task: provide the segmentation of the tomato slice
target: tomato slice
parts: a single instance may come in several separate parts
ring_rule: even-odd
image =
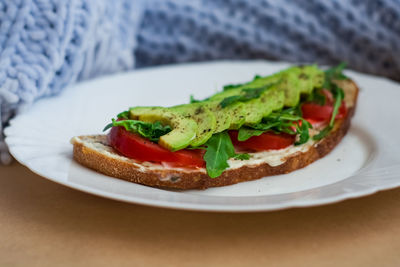
[[[128,131],[121,127],[112,127],[108,137],[109,142],[112,147],[123,155],[127,157],[141,161],[147,161],[160,163],[161,162],[166,162],[173,166],[196,167],[205,167],[205,162],[202,157],[204,153],[202,150],[183,150],[172,152],[134,133]]]
[[[331,118],[333,110],[333,106],[332,104],[320,105],[316,103],[308,102],[303,104],[302,104],[301,108],[303,116],[304,119],[308,120],[308,119],[316,121],[329,121]],[[337,116],[336,114],[336,119],[340,119],[344,118],[347,114],[347,108],[344,101],[342,101],[342,103],[340,107],[339,108]]]
[[[284,133],[276,134],[272,132],[266,132],[258,136],[253,136],[245,141],[238,141],[238,131],[229,131],[231,138],[232,142],[234,146],[240,149],[247,150],[259,151],[272,150],[281,149],[287,147],[291,145],[295,142],[295,135],[291,135]]]

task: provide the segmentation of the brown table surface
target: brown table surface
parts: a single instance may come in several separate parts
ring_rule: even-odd
[[[272,212],[248,213],[210,213],[170,210],[123,203],[98,197],[67,188],[37,176],[18,163],[14,163],[10,166],[0,166],[0,266],[206,266],[396,266],[400,266],[400,189],[389,190],[366,197],[344,201],[340,203],[310,208],[301,208]]]

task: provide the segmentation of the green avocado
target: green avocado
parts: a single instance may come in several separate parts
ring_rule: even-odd
[[[305,66],[298,66],[289,68],[271,76],[261,79],[267,79],[280,78],[279,89],[285,93],[284,100],[284,106],[291,107],[295,106],[299,103],[301,94],[310,94],[314,88],[320,88],[322,85],[324,77],[324,73],[314,65],[309,65]]]
[[[239,102],[228,106],[223,108],[220,104],[221,100],[211,99],[200,103],[210,109],[214,114],[216,118],[216,128],[214,132],[215,133],[221,132],[228,129],[238,129],[244,124],[245,120],[245,115],[246,111],[244,109],[244,104]]]
[[[284,92],[284,105],[290,107],[296,106],[299,103],[301,94],[310,94],[314,88],[319,88],[322,86],[324,78],[324,72],[315,65],[307,65],[305,66],[298,66],[292,67],[277,73],[270,76],[262,77],[255,79],[251,82],[243,85],[247,87],[250,86],[254,86],[254,87],[269,83],[279,83],[278,89]]]
[[[196,122],[192,118],[186,117],[180,113],[167,108],[159,107],[136,107],[130,109],[130,115],[131,119],[135,119],[146,122],[154,122],[159,121],[163,124],[171,125],[172,131],[160,137],[158,144],[172,151],[176,151],[184,148],[191,144],[192,141],[196,138],[196,134],[198,127]]]
[[[317,66],[313,65],[306,65],[308,66],[303,66],[298,68],[297,75],[298,85],[302,94],[311,94],[314,88],[321,88],[323,84],[324,78],[324,72],[320,70]]]
[[[215,101],[219,103],[223,100],[227,98],[245,94],[246,90],[255,90],[266,87],[265,91],[258,97],[244,102],[235,103],[224,108],[221,108],[221,113],[225,113],[229,114],[231,109],[235,107],[241,111],[235,113],[241,115],[236,117],[239,123],[231,123],[229,129],[237,129],[244,124],[249,125],[258,123],[266,116],[274,110],[280,109],[282,108],[285,97],[284,91],[279,88],[279,84],[281,83],[281,76],[275,75],[274,76],[262,77],[257,77],[251,82],[242,85],[232,89],[226,90],[215,95],[209,98],[211,101]],[[231,118],[235,118],[234,116],[230,116]]]
[[[207,106],[200,103],[195,103],[191,104],[187,104],[176,106],[169,108],[173,111],[181,114],[187,118],[192,118],[197,124],[196,137],[191,141],[190,146],[194,147],[199,146],[205,143],[211,136],[215,131],[217,125],[216,122],[216,118],[214,114]]]
[[[283,108],[284,104],[285,95],[283,91],[278,89],[277,86],[275,86],[267,91],[258,98],[245,103],[246,116],[245,125],[253,125],[257,124],[261,122],[262,118],[268,116],[272,111],[277,110]]]
[[[262,116],[265,108],[262,106],[259,98],[251,100],[247,102],[237,102],[222,108],[220,104],[224,99],[245,94],[245,90],[250,90],[260,88],[268,85],[272,82],[267,81],[259,82],[259,77],[250,82],[242,85],[235,88],[223,91],[214,95],[203,103],[206,104],[213,103],[214,107],[212,109],[216,114],[218,127],[216,132],[220,132],[227,129],[238,129],[244,124],[249,124],[249,120],[254,121],[261,121]],[[275,81],[276,79],[272,79]]]
[[[272,75],[274,76],[261,77],[257,76],[250,82],[241,85],[231,89],[226,89],[223,91],[214,95],[209,98],[211,100],[222,100],[225,98],[241,94],[241,92],[242,94],[244,89],[253,89],[258,88],[269,85],[270,84],[278,83],[280,80],[280,76],[276,75]]]
[[[302,94],[308,94],[312,93],[313,89],[322,87],[324,79],[324,72],[314,65],[292,67],[272,75],[263,77],[257,76],[250,82],[238,85],[224,87],[223,91],[216,94],[203,101],[195,103],[181,105],[167,108],[159,107],[136,107],[130,109],[130,116],[134,119],[150,122],[159,121],[172,127],[172,131],[167,134],[160,137],[159,144],[168,149],[174,151],[190,146],[195,147],[206,143],[212,134],[224,131],[228,129],[238,129],[243,125],[253,125],[258,123],[272,112],[283,108],[284,106],[291,107],[298,105]]]
[[[216,119],[216,126],[214,132],[215,133],[221,132],[229,128],[231,123],[231,117],[229,113],[222,109],[220,105],[219,106],[219,101],[213,101],[208,101],[202,102],[199,104],[206,106],[214,115]]]
[[[198,103],[193,103],[195,104],[204,106],[208,108],[214,115],[216,119],[216,127],[214,133],[221,132],[228,129],[238,129],[244,124],[245,120],[245,112],[243,103],[238,102],[223,108],[220,104],[222,100],[226,97],[232,96],[233,95],[237,95],[241,91],[233,90],[229,91],[225,91],[213,96],[206,100]]]
[[[299,103],[300,99],[300,93],[299,82],[297,78],[297,73],[293,71],[289,71],[282,74],[281,78],[282,76],[281,82],[278,87],[283,93],[284,91],[284,105],[288,107],[292,107],[297,105]]]
[[[239,129],[245,122],[245,113],[246,115],[245,107],[244,103],[235,103],[227,107],[221,109],[221,112],[223,112],[227,114],[230,118],[230,124],[228,129]]]

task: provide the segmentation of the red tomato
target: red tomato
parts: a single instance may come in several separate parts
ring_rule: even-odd
[[[136,134],[127,131],[122,127],[112,127],[108,137],[109,142],[111,146],[123,155],[127,157],[142,161],[161,162],[166,162],[173,166],[198,167],[205,167],[205,162],[202,157],[204,152],[201,150],[183,150],[172,152]]]
[[[289,146],[293,144],[295,140],[295,135],[291,135],[284,133],[276,134],[272,132],[265,132],[259,136],[255,136],[251,137],[245,141],[238,141],[238,131],[229,131],[230,137],[231,135],[232,142],[237,148],[258,151],[262,151],[276,149],[281,149]]]
[[[309,119],[317,121],[329,121],[331,118],[333,110],[333,106],[332,104],[320,105],[316,103],[308,102],[309,103],[304,103],[301,107],[302,112],[303,114],[303,118],[307,120]],[[345,117],[347,113],[347,109],[345,104],[343,100],[338,112],[337,116],[336,114],[336,119],[340,119]]]
[[[337,116],[336,114],[336,119],[341,119],[346,117],[347,113],[347,107],[344,101],[343,100],[340,107],[339,108]]]

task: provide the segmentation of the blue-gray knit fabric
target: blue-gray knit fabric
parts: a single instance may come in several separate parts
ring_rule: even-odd
[[[36,99],[54,95],[75,82],[102,74],[161,64],[219,59],[265,59],[333,64],[346,60],[351,68],[400,80],[400,0],[254,0],[68,0],[0,0],[0,99],[1,127],[5,127],[9,119],[23,107],[30,106]],[[6,151],[5,145],[0,136],[0,151]],[[1,153],[1,161],[8,161],[7,153]]]

